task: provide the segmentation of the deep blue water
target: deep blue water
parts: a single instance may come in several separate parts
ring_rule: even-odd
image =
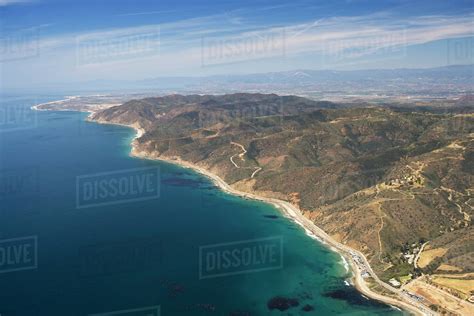
[[[86,114],[73,112],[41,112],[28,110],[34,103],[57,99],[62,97],[6,97],[1,100],[0,139],[0,316],[27,315],[89,315],[157,306],[162,315],[319,315],[343,314],[366,315],[401,314],[393,308],[365,298],[343,282],[349,276],[338,255],[305,235],[304,231],[269,205],[232,196],[219,191],[209,180],[191,171],[173,165],[129,157],[129,144],[134,134],[133,130],[122,127],[84,122]],[[85,198],[86,183],[115,180],[125,180],[123,191],[115,197],[110,186],[101,191],[105,195],[97,199]],[[290,306],[286,311],[270,310],[268,303],[277,296]],[[231,267],[225,266],[224,252],[234,254]],[[154,315],[150,307],[147,313],[140,311],[118,314],[123,315]],[[305,305],[312,307],[314,311],[302,311]],[[216,258],[222,259],[218,270]],[[139,185],[147,184],[148,192]]]

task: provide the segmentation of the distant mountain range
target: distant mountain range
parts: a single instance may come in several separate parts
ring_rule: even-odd
[[[159,85],[163,86],[168,85],[173,86],[208,83],[218,83],[237,84],[241,83],[254,84],[318,84],[324,82],[356,82],[361,80],[369,82],[380,82],[380,80],[388,82],[405,81],[413,81],[426,80],[439,83],[469,83],[474,84],[472,81],[474,77],[474,65],[460,65],[456,66],[452,66],[424,69],[383,69],[342,71],[328,70],[298,70],[266,73],[239,75],[220,75],[204,77],[167,77],[148,79],[138,82],[145,85]]]
[[[219,94],[237,92],[251,92],[289,94],[294,94],[317,99],[353,95],[362,96],[366,95],[381,96],[387,95],[396,97],[405,96],[415,96],[442,97],[459,96],[474,92],[474,65],[458,65],[425,69],[382,69],[345,71],[323,70],[299,70],[265,73],[238,75],[218,75],[202,77],[159,77],[140,80],[99,80],[69,84],[59,84],[54,86],[55,91],[62,89],[66,91],[107,91],[126,90],[130,91],[149,90],[164,94],[174,93]]]

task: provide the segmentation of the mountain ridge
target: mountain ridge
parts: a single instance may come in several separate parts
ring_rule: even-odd
[[[233,188],[242,191],[287,201],[298,207],[304,214],[336,240],[362,252],[380,278],[385,281],[397,280],[402,284],[423,274],[435,278],[441,273],[454,273],[446,270],[447,265],[461,275],[474,272],[472,261],[468,259],[474,252],[474,241],[471,220],[474,215],[474,208],[471,204],[474,184],[474,108],[469,104],[460,111],[456,106],[439,109],[411,107],[383,107],[363,104],[351,105],[309,100],[301,97],[240,93],[220,96],[197,95],[187,96],[180,95],[134,100],[95,113],[90,117],[93,121],[122,124],[144,129],[145,133],[134,142],[136,150],[152,157],[184,160],[216,174]],[[471,294],[458,288],[451,289],[457,296],[467,299]],[[440,255],[432,256],[433,251],[438,251]]]

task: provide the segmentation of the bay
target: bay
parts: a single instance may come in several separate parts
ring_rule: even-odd
[[[344,282],[349,276],[340,256],[306,235],[299,226],[285,218],[271,205],[226,194],[215,187],[211,181],[196,172],[166,163],[129,157],[130,144],[135,132],[125,127],[85,122],[86,113],[33,111],[29,108],[36,103],[59,99],[64,96],[5,96],[1,100],[0,143],[0,310],[1,316],[20,315],[87,315],[125,311],[129,314],[138,315],[160,311],[160,315],[388,315],[401,314],[397,309],[366,298]],[[105,188],[102,197],[91,198],[87,190],[100,183],[121,183],[130,187],[135,179],[141,179],[134,190],[118,187],[118,195],[112,195],[111,187]],[[17,258],[8,264],[2,261],[2,249],[16,249]],[[289,304],[287,311],[269,308],[269,302]]]

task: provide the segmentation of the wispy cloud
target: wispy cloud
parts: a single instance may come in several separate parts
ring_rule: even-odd
[[[177,12],[174,10],[163,10],[161,11],[148,11],[131,13],[121,14],[116,15],[119,16],[123,16],[121,17],[132,16],[151,15],[155,15],[159,14],[170,13]]]
[[[160,40],[167,49],[176,51],[188,49],[193,46],[201,44],[203,37],[230,41],[277,32],[284,32],[286,37],[287,54],[325,50],[327,46],[335,47],[339,43],[341,47],[350,48],[377,42],[383,47],[403,45],[408,46],[443,39],[474,35],[473,24],[474,15],[462,16],[423,16],[407,19],[395,19],[389,16],[373,15],[350,17],[334,17],[276,27],[267,28],[247,23],[239,19],[239,23],[233,23],[229,18],[228,14],[221,14],[159,24],[107,29],[42,38],[40,44],[43,49],[54,49],[58,46],[69,46],[73,49],[75,41],[85,38],[104,38],[110,41],[135,34],[155,32],[158,27],[161,33]],[[1,4],[21,0],[0,0]]]
[[[28,3],[38,2],[35,0],[0,0],[0,7],[5,6],[17,4]]]
[[[407,19],[394,19],[388,16],[382,20],[378,17],[372,16],[348,17],[335,17],[302,24],[288,26],[284,28],[287,35],[287,51],[295,53],[318,51],[330,53],[335,52],[339,49],[356,49],[367,48],[367,54],[379,48],[384,49],[388,47],[409,46],[445,39],[462,37],[474,35],[473,22],[474,15],[462,17],[458,16],[423,16]]]
[[[57,36],[45,36],[46,32],[40,32],[41,38],[30,36],[30,41],[38,41],[40,60],[10,64],[6,71],[16,72],[23,67],[25,73],[31,72],[31,68],[38,69],[39,77],[44,78],[41,74],[52,67],[63,73],[65,78],[68,73],[87,78],[100,74],[104,78],[114,78],[119,75],[129,78],[149,77],[179,73],[185,75],[203,67],[203,56],[211,49],[217,48],[220,55],[209,55],[204,57],[222,58],[218,60],[211,60],[211,64],[219,66],[235,62],[248,61],[264,58],[270,63],[276,58],[280,58],[273,69],[277,69],[282,63],[282,58],[298,58],[302,55],[325,55],[340,58],[363,58],[380,51],[388,52],[438,40],[473,36],[473,24],[474,14],[460,15],[429,15],[406,18],[392,15],[388,12],[357,16],[337,16],[290,24],[282,24],[276,27],[268,27],[249,22],[241,11],[200,17],[170,22],[130,27],[102,29],[64,34]],[[25,41],[29,39],[19,35],[17,49],[15,38],[9,38],[7,42],[0,39],[0,54],[6,51],[17,52],[26,47],[37,47]],[[89,50],[87,54],[98,54],[92,59],[99,62],[77,65],[77,56],[85,46]],[[229,66],[226,72],[241,71],[245,67]],[[222,47],[205,47],[209,43]],[[249,71],[259,71],[252,67]],[[7,49],[1,45],[10,45]],[[313,64],[305,67],[311,68]]]

